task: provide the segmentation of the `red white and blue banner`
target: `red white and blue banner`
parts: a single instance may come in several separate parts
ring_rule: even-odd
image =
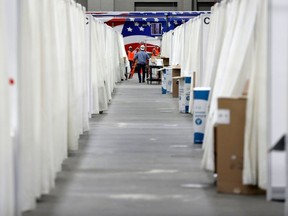
[[[137,48],[141,43],[145,43],[148,52],[151,52],[155,45],[160,45],[160,39],[163,33],[167,32],[174,29],[178,26],[199,15],[205,13],[210,13],[208,12],[197,12],[189,11],[187,12],[108,12],[104,13],[100,12],[88,12],[94,17],[102,21],[113,28],[118,31],[122,34],[124,38],[125,48],[127,50],[129,46],[132,46],[133,50]]]

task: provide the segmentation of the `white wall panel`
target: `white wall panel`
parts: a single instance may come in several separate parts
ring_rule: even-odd
[[[270,147],[276,144],[279,139],[285,134],[287,133],[288,103],[288,87],[287,83],[288,77],[288,27],[288,2],[284,0],[270,0],[269,13],[270,11],[270,21],[269,38],[270,42],[269,69],[270,82],[269,82],[270,116],[269,114],[270,125],[269,143]],[[268,199],[284,199],[284,191],[286,178],[285,174],[286,158],[284,152],[274,152],[270,154],[269,161],[269,168]]]

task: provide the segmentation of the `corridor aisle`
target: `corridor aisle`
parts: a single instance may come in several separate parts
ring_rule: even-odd
[[[48,195],[41,198],[35,211],[22,214],[26,216],[212,216],[216,215],[221,216],[267,216],[274,216],[283,215],[283,203],[265,202],[265,196],[246,196],[219,194],[216,191],[211,174],[200,169],[200,163],[202,155],[202,150],[192,146],[192,120],[190,114],[178,114],[178,100],[168,95],[161,95],[160,86],[156,85],[139,84],[135,78],[118,84],[113,95],[113,99],[108,111],[101,115],[94,116],[90,121],[91,131],[80,137],[80,150],[71,154],[69,158],[63,163],[63,170],[58,176],[55,189]]]

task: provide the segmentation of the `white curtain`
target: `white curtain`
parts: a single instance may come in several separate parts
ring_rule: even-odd
[[[194,24],[193,20],[191,20],[185,24],[184,29],[184,46],[182,50],[183,54],[182,53],[183,57],[181,60],[181,64],[180,62],[181,68],[181,75],[185,76],[190,75],[191,77],[191,63],[192,59],[191,59],[192,47],[193,40],[195,40],[193,32],[193,28]]]
[[[92,95],[94,100],[93,113],[99,113],[100,108],[107,109],[115,83],[124,78],[125,67],[123,59],[127,57],[125,51],[123,37],[111,28],[94,20],[91,26],[91,35],[87,35],[85,9],[73,0],[22,0],[19,16],[19,44],[20,48],[19,59],[19,82],[17,82],[19,90],[19,157],[20,205],[21,211],[32,210],[36,205],[36,199],[49,192],[55,185],[56,174],[61,170],[61,165],[70,150],[78,150],[78,136],[89,129],[89,117],[91,113],[89,105]],[[15,208],[14,153],[10,132],[10,107],[9,96],[10,92],[7,68],[8,38],[8,29],[6,25],[5,15],[8,11],[3,0],[0,0],[0,132],[0,215],[7,216],[14,215]],[[87,51],[88,43],[91,48],[91,55]],[[89,93],[91,85],[93,86],[93,94]]]
[[[20,13],[21,21],[21,42],[20,65],[21,71],[19,74],[19,80],[21,83],[19,94],[20,100],[20,157],[21,185],[20,185],[22,197],[21,202],[23,211],[35,208],[35,196],[38,197],[42,191],[41,186],[43,181],[41,170],[44,171],[41,148],[44,148],[41,144],[41,103],[41,94],[40,90],[41,82],[40,73],[41,69],[40,65],[41,61],[40,56],[40,21],[38,11],[40,11],[40,1],[27,0],[23,0]],[[27,50],[29,50],[29,55],[27,55]]]
[[[128,72],[130,67],[126,51],[125,52],[125,47],[123,37],[119,32],[115,32],[117,36],[117,40],[118,44],[119,54],[118,53],[120,63],[119,68],[120,66],[120,75],[121,79],[124,79],[125,77],[126,69],[125,69],[127,66],[127,74]],[[125,58],[125,62],[124,60]]]
[[[21,69],[19,79],[21,83],[20,88],[20,128],[21,138],[20,142],[21,164],[21,179],[22,211],[29,210],[35,208],[35,200],[43,194],[47,194],[54,187],[56,174],[61,168],[62,161],[67,157],[68,150],[78,150],[78,138],[80,134],[89,129],[88,122],[88,89],[87,85],[88,74],[85,45],[86,45],[85,28],[86,17],[85,12],[81,6],[73,1],[61,0],[22,0],[20,13],[21,19],[21,46],[20,61]]]
[[[126,64],[125,66],[124,57],[127,60],[127,56],[124,45],[124,41],[122,35],[100,21],[90,16],[90,35],[89,33],[90,41],[91,57],[90,68],[92,88],[92,113],[97,115],[100,111],[104,111],[108,109],[108,105],[112,98],[112,93],[115,87],[115,84],[125,78],[125,67],[129,64],[126,60]]]
[[[10,120],[9,81],[6,62],[7,62],[6,55],[7,55],[8,47],[6,46],[8,42],[7,33],[7,27],[4,23],[8,24],[7,19],[5,16],[5,8],[4,1],[0,0],[0,120],[0,183],[0,215],[11,216],[15,215],[14,199],[15,201],[14,192],[14,173],[13,169],[14,165],[13,160],[13,149],[11,137],[10,132]]]
[[[92,100],[91,106],[91,110],[92,114],[99,114],[100,108],[100,99],[101,101],[100,95],[101,89],[104,88],[104,80],[102,75],[102,71],[100,67],[101,66],[99,53],[97,50],[100,49],[100,45],[98,41],[99,39],[97,33],[97,23],[93,21],[90,16],[90,46],[91,52],[90,50],[91,59],[90,63],[91,77],[92,88],[91,89],[92,92],[91,97],[92,97],[91,102]],[[101,95],[105,96],[104,95],[103,92]],[[103,109],[102,107],[101,110]]]
[[[250,88],[248,94],[247,113],[246,120],[245,135],[244,158],[243,184],[251,184],[258,185],[265,190],[267,186],[267,152],[268,148],[267,135],[268,131],[267,112],[268,114],[267,106],[268,102],[267,84],[267,43],[267,26],[268,21],[267,8],[267,0],[261,1],[258,0],[257,9],[257,16],[255,28],[255,61],[254,70],[251,71],[250,80]]]
[[[172,42],[173,32],[175,31],[170,31],[165,33],[164,33],[162,37],[161,50],[161,56],[170,58],[171,60],[172,56]]]
[[[183,49],[184,37],[184,26],[182,25],[180,26],[178,26],[174,31],[172,46],[173,46],[172,58],[172,62],[171,65],[180,65],[181,63],[181,59],[183,54],[182,53]]]
[[[205,77],[203,77],[203,86],[208,86],[213,87],[214,85],[215,78],[219,60],[221,50],[224,38],[224,34],[225,30],[224,26],[225,26],[226,13],[225,9],[227,2],[228,1],[224,0],[221,4],[217,3],[212,8],[209,27],[209,32],[207,50],[207,60],[205,73]],[[237,17],[236,14],[230,14],[234,17]],[[232,17],[229,18],[233,19]]]
[[[244,172],[243,179],[245,184],[258,184],[265,189],[266,175],[266,157],[267,151],[266,140],[266,128],[267,124],[265,120],[266,100],[265,88],[266,84],[266,65],[262,63],[266,61],[266,50],[265,13],[267,6],[265,2],[258,0],[254,1],[243,0],[241,1],[235,0],[233,1],[223,1],[214,8],[211,23],[211,30],[213,26],[222,25],[224,31],[219,35],[224,35],[224,40],[217,38],[221,41],[213,44],[219,43],[218,47],[221,47],[220,57],[215,56],[211,57],[210,64],[217,65],[217,70],[215,74],[215,82],[213,86],[213,78],[209,81],[213,88],[209,114],[207,119],[204,143],[204,154],[202,164],[205,169],[214,170],[213,128],[216,121],[217,99],[220,97],[237,97],[241,96],[245,84],[250,78],[250,84],[248,94],[248,100],[246,122],[244,164]],[[214,13],[219,13],[226,14],[224,20],[217,18]],[[215,23],[214,16],[220,24]],[[258,168],[262,171],[257,173]],[[262,14],[264,17],[264,22],[262,19]],[[258,161],[261,161],[260,167]]]

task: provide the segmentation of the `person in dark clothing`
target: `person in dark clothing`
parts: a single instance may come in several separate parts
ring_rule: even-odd
[[[145,83],[145,76],[147,60],[149,60],[149,56],[145,51],[145,47],[146,46],[142,45],[140,47],[140,52],[139,52],[135,55],[134,60],[137,60],[137,64],[136,69],[138,73],[139,83],[141,83],[141,69],[142,71],[142,82]]]

